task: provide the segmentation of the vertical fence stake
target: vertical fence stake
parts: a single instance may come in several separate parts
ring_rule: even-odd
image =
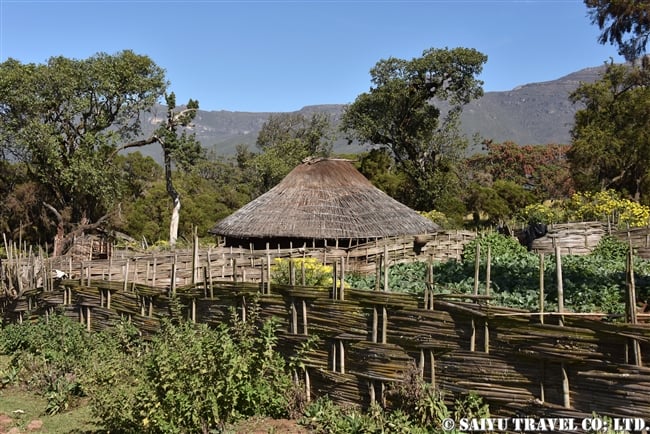
[[[373,314],[372,335],[372,341],[373,343],[377,343],[378,335],[378,316],[377,305],[373,306]]]
[[[480,242],[476,242],[475,262],[474,283],[474,295],[478,295],[479,284],[479,280],[480,258]]]
[[[564,311],[564,298],[563,287],[562,268],[561,253],[560,246],[556,244],[555,248],[556,264],[557,281],[558,303],[559,323],[560,327],[564,325],[564,318],[562,314]]]
[[[308,329],[307,310],[306,302],[303,298],[302,303],[302,308],[303,328],[303,333],[304,335],[308,335]]]
[[[476,332],[475,321],[473,316],[471,319],[471,323],[470,328],[471,326],[470,346],[470,351],[475,351]]]
[[[539,287],[540,291],[539,296],[539,312],[540,314],[539,319],[541,324],[544,324],[544,253],[540,253],[539,260]]]
[[[388,318],[386,306],[384,306],[386,305],[382,306],[382,342],[380,343],[386,344],[387,342],[387,332]]]

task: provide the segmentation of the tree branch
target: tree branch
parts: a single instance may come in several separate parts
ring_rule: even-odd
[[[161,139],[155,134],[150,137],[145,139],[138,140],[133,142],[127,143],[119,147],[112,153],[111,158],[121,151],[129,148],[140,147],[155,143],[156,142],[160,142]]]

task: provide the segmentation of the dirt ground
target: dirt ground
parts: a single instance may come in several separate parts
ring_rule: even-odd
[[[226,431],[236,434],[309,434],[313,432],[300,425],[295,420],[260,418],[253,418],[248,420],[240,422],[233,427],[233,431]]]

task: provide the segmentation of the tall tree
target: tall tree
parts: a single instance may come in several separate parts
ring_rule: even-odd
[[[585,4],[588,8],[592,23],[598,25],[602,32],[598,40],[601,44],[609,43],[618,46],[620,55],[624,56],[626,60],[633,62],[644,54],[650,33],[650,5],[649,1],[629,0],[584,0]]]
[[[243,168],[247,170],[254,185],[254,196],[264,193],[274,186],[305,158],[313,156],[327,156],[331,153],[333,137],[331,124],[329,116],[323,113],[315,113],[308,117],[300,113],[284,113],[276,115],[271,115],[260,130],[256,143],[261,152],[257,154],[251,153],[244,147],[238,147],[238,161]]]
[[[198,161],[204,159],[205,155],[200,143],[196,139],[195,134],[188,134],[187,130],[198,111],[199,105],[198,101],[190,99],[186,106],[177,111],[175,93],[165,94],[167,109],[167,116],[165,121],[155,130],[154,134],[145,139],[125,144],[117,150],[123,150],[128,148],[139,147],[154,143],[159,143],[163,151],[164,168],[167,193],[172,202],[172,208],[169,232],[169,243],[171,247],[175,246],[178,237],[178,233],[181,204],[180,195],[174,186],[173,179],[173,167],[174,163],[182,168],[188,169]]]
[[[474,49],[456,48],[452,49],[429,49],[424,51],[421,57],[405,60],[391,57],[378,62],[370,71],[373,86],[369,92],[361,94],[345,111],[342,120],[342,128],[348,135],[348,139],[382,146],[389,149],[399,166],[410,179],[416,190],[413,196],[416,200],[410,205],[422,210],[431,210],[440,198],[452,191],[457,180],[456,168],[467,146],[467,140],[459,131],[459,118],[463,105],[482,95],[482,82],[476,78],[481,72],[487,57]],[[445,113],[438,107],[444,102],[448,106]]]
[[[54,56],[45,64],[23,64],[11,58],[0,65],[0,142],[17,160],[25,162],[32,179],[40,183],[48,192],[42,205],[56,218],[55,255],[62,251],[65,232],[76,232],[100,223],[117,199],[118,171],[110,162],[113,149],[124,141],[133,140],[140,131],[140,113],[151,107],[162,94],[167,85],[163,70],[150,59],[127,50],[114,55],[100,53],[83,61]]]
[[[621,65],[609,64],[601,79],[593,83],[583,83],[571,96],[572,101],[584,103],[585,108],[576,112],[575,123],[572,133],[573,143],[568,155],[577,188],[583,190],[614,189],[622,193],[630,195],[634,200],[647,202],[650,185],[650,110],[650,70]]]
[[[519,145],[513,142],[495,143],[487,140],[484,144],[486,153],[476,154],[467,159],[464,163],[467,180],[478,182],[482,185],[490,185],[497,180],[504,180],[511,181],[533,193],[541,200],[546,199],[561,199],[570,197],[575,191],[568,161],[566,155],[571,146],[554,144],[540,145]]]

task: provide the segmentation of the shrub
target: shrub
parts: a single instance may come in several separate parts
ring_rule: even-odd
[[[85,327],[78,322],[61,315],[51,315],[48,321],[40,320],[34,323],[13,324],[5,327],[0,335],[0,352],[12,355],[11,365],[13,381],[18,379],[30,389],[43,393],[49,402],[46,411],[52,415],[67,409],[77,397],[85,395],[78,378],[83,369],[80,363],[93,349],[93,337],[85,331]]]
[[[305,285],[310,286],[331,286],[333,282],[333,270],[332,266],[324,265],[315,258],[297,258],[291,259],[279,258],[275,258],[275,263],[271,266],[272,282],[278,284],[289,284],[291,281],[290,261],[293,261],[295,272],[296,283],[299,284],[302,282],[302,271],[304,267],[305,279]]]
[[[608,190],[592,193],[577,193],[572,196],[567,205],[568,218],[575,221],[594,220],[605,220],[609,218],[611,221],[622,226],[639,227],[646,226],[650,220],[650,208],[639,204],[628,199],[621,198],[619,194],[613,190]]]
[[[163,433],[180,432],[205,432],[220,428],[241,417],[259,415],[274,417],[286,417],[292,397],[293,383],[285,368],[285,362],[275,350],[277,323],[270,319],[258,325],[257,309],[253,308],[246,322],[240,321],[233,312],[233,323],[229,326],[224,323],[213,329],[203,324],[165,322],[161,330],[141,353],[135,352],[128,357],[118,352],[98,355],[104,361],[96,360],[89,379],[93,412],[110,431]]]

